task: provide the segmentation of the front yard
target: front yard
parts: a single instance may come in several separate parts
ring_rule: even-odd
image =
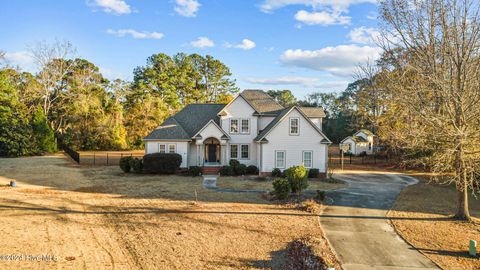
[[[450,186],[442,186],[427,182],[421,178],[421,182],[416,185],[411,186],[402,191],[391,211],[389,212],[389,216],[398,233],[412,245],[421,252],[444,269],[461,269],[476,270],[480,269],[480,258],[472,258],[468,256],[469,239],[475,240],[480,244],[480,198],[470,197],[470,207],[471,215],[476,217],[475,222],[467,222],[457,221],[450,218],[455,211],[457,195],[454,188]]]
[[[29,255],[54,255],[58,257],[58,262],[16,261],[0,260],[0,269],[38,268],[113,269],[242,269],[277,268],[283,263],[285,246],[290,241],[305,236],[323,237],[317,215],[265,200],[260,193],[222,193],[203,188],[201,177],[195,177],[123,174],[118,167],[80,167],[71,163],[63,156],[52,156],[9,159],[0,159],[0,232],[2,236],[0,255],[18,254]],[[247,180],[238,183],[238,178],[219,179],[219,184],[231,187],[249,185],[253,189],[271,188],[270,182],[260,181],[256,185]],[[314,183],[311,188],[335,188],[340,184]],[[19,187],[13,188],[6,186],[11,179],[15,179]],[[198,199],[195,203],[195,193]]]

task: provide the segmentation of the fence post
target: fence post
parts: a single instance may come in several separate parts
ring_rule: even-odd
[[[93,165],[95,165],[95,152],[93,152]]]
[[[107,165],[109,165],[109,156],[107,151]]]
[[[123,158],[123,153],[121,153],[121,158]]]
[[[352,164],[352,155],[350,152],[349,159],[350,164]]]

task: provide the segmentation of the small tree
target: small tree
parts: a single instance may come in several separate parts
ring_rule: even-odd
[[[303,166],[293,166],[286,170],[285,174],[290,184],[291,190],[299,195],[302,191],[308,187],[308,170]]]
[[[48,124],[47,119],[43,110],[40,106],[35,110],[31,124],[34,138],[35,149],[37,153],[50,152],[54,152],[57,150],[57,146],[55,140],[54,132],[53,131]]]

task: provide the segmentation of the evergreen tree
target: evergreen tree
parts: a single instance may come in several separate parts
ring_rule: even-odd
[[[36,153],[43,153],[47,152],[48,153],[55,152],[57,149],[54,133],[48,124],[47,119],[42,108],[43,107],[38,106],[33,115],[33,118],[31,124],[34,142],[34,148]]]

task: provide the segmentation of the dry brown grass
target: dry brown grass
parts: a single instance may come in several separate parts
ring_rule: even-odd
[[[0,269],[44,269],[48,268],[67,269],[239,269],[278,268],[283,262],[285,245],[294,239],[307,236],[322,236],[317,215],[264,200],[259,194],[220,193],[202,188],[202,179],[189,177],[123,174],[118,167],[91,167],[73,166],[62,156],[9,159],[0,159],[0,232],[2,236],[0,254],[47,254],[59,256],[59,262],[36,262],[0,261]],[[4,187],[11,179],[17,180],[18,188]],[[196,189],[199,202],[194,202]]]
[[[476,219],[476,223],[457,221],[450,218],[455,211],[456,203],[456,193],[453,187],[430,184],[422,180],[419,184],[406,188],[400,195],[388,216],[392,218],[392,222],[398,233],[412,245],[444,269],[450,269],[454,270],[459,269],[480,269],[480,258],[470,258],[468,255],[468,247],[470,238],[480,243],[480,219]],[[480,200],[470,197],[470,211],[473,216],[480,217]]]

